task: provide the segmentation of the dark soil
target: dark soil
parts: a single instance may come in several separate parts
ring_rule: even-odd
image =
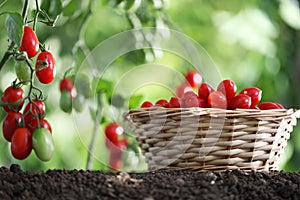
[[[49,170],[45,172],[38,172],[22,171],[18,165],[11,165],[10,169],[3,167],[0,168],[0,199],[24,199],[28,200],[39,199],[136,199],[144,199],[148,200],[157,199],[161,200],[164,199],[249,199],[253,200],[262,199],[300,199],[300,172],[270,172],[266,173],[258,172],[246,172],[237,170],[222,172],[208,172],[198,173],[183,171],[159,171],[143,173],[112,173],[97,171],[71,170]]]

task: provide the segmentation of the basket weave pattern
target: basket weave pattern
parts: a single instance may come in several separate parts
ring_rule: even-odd
[[[128,121],[139,142],[142,152],[145,156],[150,170],[165,168],[200,171],[220,171],[230,169],[256,170],[260,171],[277,170],[279,165],[279,159],[286,145],[293,127],[296,123],[295,111],[291,109],[287,110],[229,110],[206,108],[143,108],[131,110],[124,115],[126,120]]]

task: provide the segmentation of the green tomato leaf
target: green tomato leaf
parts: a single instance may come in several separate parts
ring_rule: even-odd
[[[102,79],[100,79],[97,84],[97,86],[96,90],[97,94],[98,94],[102,92],[106,93],[107,98],[110,99],[112,95],[113,87],[113,83],[110,81]]]
[[[143,95],[134,95],[130,97],[129,102],[129,109],[131,109],[139,107],[144,97]]]
[[[74,12],[75,14],[77,10],[80,10],[81,6],[81,0],[71,0],[63,9],[63,15],[69,17],[73,16],[74,14]]]
[[[115,95],[111,98],[111,102],[110,100],[111,105],[112,105],[118,108],[122,108],[123,107],[125,103],[125,99],[120,95]]]
[[[19,46],[20,46],[23,34],[23,20],[22,16],[18,13],[9,13],[6,18],[6,30],[9,38]]]
[[[43,0],[41,5],[41,9],[46,11],[46,12],[50,17],[54,19],[55,18],[60,14],[61,14],[62,10],[62,4],[61,0]]]

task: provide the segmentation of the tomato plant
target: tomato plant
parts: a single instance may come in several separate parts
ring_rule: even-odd
[[[34,30],[30,27],[28,26],[24,26],[24,32],[21,43],[20,47],[20,51],[25,51],[27,54],[28,58],[32,58],[33,57],[38,53],[39,47],[39,42]]]
[[[32,136],[30,132],[27,128],[17,128],[14,133],[11,140],[11,152],[13,156],[17,159],[22,160],[29,156],[32,150]]]
[[[44,84],[47,84],[51,83],[54,79],[56,74],[56,63],[54,58],[51,52],[45,51],[43,52],[42,52],[38,55],[36,63],[36,75],[39,81]]]

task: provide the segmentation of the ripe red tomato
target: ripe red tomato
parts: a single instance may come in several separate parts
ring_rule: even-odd
[[[39,47],[39,42],[37,37],[33,29],[32,29],[28,26],[24,26],[24,31],[20,47],[19,49],[21,52],[24,51],[27,53],[28,58],[32,58],[33,57],[38,53]]]
[[[258,108],[262,110],[277,109],[283,109],[283,106],[277,103],[269,102],[262,102],[262,103],[258,105]]]
[[[257,105],[260,101],[262,96],[262,92],[259,88],[253,87],[249,87],[251,88],[247,88],[241,91],[240,94],[244,94],[250,96],[251,98],[251,108],[254,108],[256,104]]]
[[[199,100],[198,95],[194,92],[189,91],[189,92],[184,93],[182,98],[181,99],[181,107],[186,108],[195,107],[199,107]]]
[[[199,105],[198,106],[202,108],[207,108],[207,101],[202,98],[199,97],[198,99],[198,103]]]
[[[160,99],[162,100],[158,100],[155,104],[155,106],[161,106],[167,108],[168,106],[168,101],[164,99]]]
[[[48,129],[50,133],[52,133],[52,129],[50,123],[45,119],[40,119],[38,120],[39,122],[39,128],[43,128]],[[26,124],[26,126],[31,133],[33,134],[33,133],[38,126],[37,120],[32,120],[29,124]]]
[[[232,80],[223,80],[218,86],[217,91],[219,91],[223,93],[226,97],[227,101],[230,102],[230,101],[234,96],[235,98],[237,88],[235,84]]]
[[[74,87],[73,82],[71,78],[66,78],[62,80],[61,79],[59,87],[61,92],[65,90],[69,92],[70,93],[72,98],[75,98],[77,94],[76,88]]]
[[[141,108],[147,108],[155,106],[151,103],[152,102],[146,101],[142,103]]]
[[[184,93],[191,91],[193,91],[193,89],[189,84],[185,83],[181,85],[176,89],[176,96],[180,98],[182,97]]]
[[[117,151],[113,152],[115,153],[111,152],[109,154],[109,167],[114,170],[120,170],[123,164],[122,161],[122,152],[120,149],[117,153]]]
[[[18,127],[18,123],[21,123],[22,114],[18,112],[8,112],[6,116],[3,121],[2,127],[3,135],[6,140],[10,142],[13,135],[15,131]]]
[[[28,157],[31,152],[32,148],[32,138],[31,134],[27,128],[17,128],[14,133],[11,140],[11,152],[13,156],[17,159],[21,160],[26,158],[27,157]]]
[[[169,108],[180,108],[180,102],[178,98],[176,97],[172,97],[169,101]]]
[[[238,108],[245,109],[249,109],[251,106],[251,97],[247,95],[243,94],[239,94],[239,95],[234,97],[230,102],[228,105],[228,109],[233,109],[231,110]]]
[[[9,86],[4,92],[2,96],[1,101],[4,103],[12,103],[16,102],[25,97],[24,90],[21,88],[14,88],[13,86]],[[18,112],[22,107],[24,103],[24,101],[21,101],[19,105],[9,106],[4,106],[3,109],[7,112],[13,111],[14,112]]]
[[[46,113],[46,110],[44,102],[36,99],[34,99],[31,104],[30,102],[25,106],[24,113],[23,111],[24,116],[25,124],[30,124],[31,122],[31,121],[44,118]]]
[[[117,122],[113,122],[113,123],[108,124],[105,129],[105,135],[106,137],[112,144],[117,145],[118,143],[118,139],[119,135],[122,135],[124,131],[123,129]]]
[[[211,85],[206,83],[202,83],[199,87],[198,92],[198,96],[203,99],[207,101],[208,97],[211,92],[215,91]]]
[[[51,52],[45,51],[43,52],[42,52],[38,55],[36,63],[36,74],[39,81],[44,84],[48,84],[52,82],[54,80],[56,73],[56,63],[54,58]]]
[[[227,102],[226,97],[222,92],[218,91],[215,91],[211,93],[210,94],[208,97],[208,106],[212,108],[217,108],[226,109],[227,107]]]
[[[185,76],[186,79],[192,88],[194,88],[198,86],[202,81],[202,77],[201,76],[198,72],[199,71],[193,70],[192,70],[188,72]]]

